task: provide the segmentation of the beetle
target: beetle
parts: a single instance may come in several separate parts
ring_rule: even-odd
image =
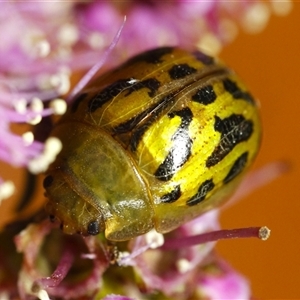
[[[54,128],[52,135],[60,139],[63,145],[63,149],[49,168],[44,179],[45,195],[49,198],[46,208],[50,216],[60,221],[64,232],[71,234],[95,235],[103,231],[108,240],[117,241],[129,240],[154,228],[161,233],[169,232],[184,223],[221,204],[231,195],[257,154],[261,137],[261,126],[257,103],[244,84],[234,72],[217,60],[199,51],[189,51],[176,47],[163,47],[144,52],[131,58],[120,66],[100,76],[93,81],[77,95],[65,114]]]

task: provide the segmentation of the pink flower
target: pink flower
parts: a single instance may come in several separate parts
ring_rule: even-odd
[[[212,268],[211,275],[208,271],[207,274],[201,274],[198,279],[199,291],[199,296],[202,295],[208,299],[251,299],[251,293],[248,280],[240,274],[234,270],[224,261],[217,259],[215,263],[217,262],[217,269],[214,265]]]
[[[43,172],[54,159],[61,146],[59,141],[47,138],[52,126],[48,117],[53,114],[63,114],[67,105],[60,97],[77,94],[73,87],[73,78],[79,72],[98,65],[108,68],[143,50],[164,45],[180,45],[184,47],[202,47],[211,49],[211,53],[216,53],[235,36],[237,23],[243,24],[250,11],[256,7],[265,9],[265,22],[270,11],[263,1],[239,1],[235,2],[217,1],[97,1],[83,2],[73,1],[51,2],[1,2],[0,19],[1,28],[0,35],[0,124],[0,160],[15,166],[28,168],[33,173]],[[65,235],[47,221],[18,223],[12,224],[0,234],[0,273],[7,275],[0,279],[0,294],[12,299],[24,299],[57,297],[65,299],[84,298],[93,298],[109,300],[128,300],[150,296],[155,299],[188,299],[192,297],[249,299],[251,295],[247,281],[228,266],[214,251],[215,240],[232,237],[259,236],[258,228],[243,229],[234,231],[221,231],[218,225],[218,210],[214,210],[164,236],[152,232],[126,243],[112,245],[101,236],[85,238]],[[266,169],[261,176],[266,182],[281,173],[283,167],[277,163],[272,170]],[[12,183],[0,181],[0,200],[9,197],[13,191]],[[242,188],[240,195],[253,189],[252,185],[257,186],[262,182],[251,178]],[[26,124],[23,136],[13,133],[11,124]],[[93,76],[93,70],[85,79]],[[85,84],[83,79],[77,88]],[[12,242],[14,238],[17,250]]]

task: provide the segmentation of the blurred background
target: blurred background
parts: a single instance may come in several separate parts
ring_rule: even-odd
[[[261,34],[251,35],[240,32],[236,40],[224,49],[221,54],[221,58],[229,64],[247,83],[253,94],[260,100],[263,125],[263,139],[262,146],[254,167],[256,169],[274,161],[283,160],[290,163],[291,169],[281,177],[251,194],[236,205],[224,210],[221,216],[222,228],[229,228],[259,225],[267,225],[271,230],[271,238],[265,242],[257,240],[235,240],[219,242],[217,247],[220,253],[238,270],[250,279],[254,298],[293,299],[300,299],[300,244],[299,240],[300,222],[300,171],[299,167],[300,159],[300,48],[300,2],[295,1],[293,9],[289,15],[283,18],[272,16],[267,26]]]
[[[253,239],[222,241],[218,243],[217,249],[221,255],[239,271],[249,278],[255,299],[269,298],[283,299],[300,298],[300,242],[298,242],[298,233],[300,229],[300,192],[299,188],[300,172],[299,166],[300,160],[300,85],[298,81],[300,66],[300,3],[294,2],[294,8],[288,16],[284,17],[272,16],[265,30],[259,34],[251,35],[240,32],[235,41],[221,51],[220,57],[238,73],[248,85],[253,94],[260,100],[262,117],[264,129],[262,147],[254,167],[256,169],[272,162],[282,160],[290,163],[291,169],[276,180],[257,190],[234,206],[222,211],[221,220],[223,228],[232,228],[267,225],[272,231],[270,239],[265,242]],[[1,172],[4,179],[13,179],[17,186],[24,186],[24,173],[0,164]],[[1,205],[0,217],[1,225],[15,217],[13,201],[4,201]],[[14,199],[20,199],[22,187],[14,194]],[[36,193],[36,199],[43,199],[42,190]],[[28,209],[31,210],[39,201],[35,201]],[[26,215],[26,210],[21,213]]]

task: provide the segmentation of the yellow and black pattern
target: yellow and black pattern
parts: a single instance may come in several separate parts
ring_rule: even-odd
[[[48,210],[62,222],[66,231],[87,234],[96,234],[100,231],[105,231],[107,238],[114,240],[125,240],[145,232],[154,227],[160,232],[167,232],[200,214],[218,205],[228,197],[238,182],[240,177],[252,162],[258,150],[261,135],[260,122],[255,101],[244,85],[234,73],[216,60],[198,51],[190,52],[175,47],[165,47],[148,51],[134,57],[116,69],[98,78],[78,95],[69,111],[60,121],[54,134],[62,140],[65,148],[49,170],[46,185],[47,195],[50,199]],[[61,200],[58,189],[62,185],[73,193],[72,200]],[[75,198],[81,201],[81,211],[79,203],[75,208],[71,203]],[[74,129],[71,137],[65,133],[66,128]],[[60,212],[63,207],[66,211]]]

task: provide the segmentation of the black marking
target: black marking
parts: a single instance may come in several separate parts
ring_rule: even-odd
[[[227,78],[223,80],[223,84],[226,91],[230,93],[233,97],[235,99],[242,99],[252,104],[255,104],[255,102],[251,94],[247,92],[241,90],[235,82]]]
[[[100,233],[99,223],[97,221],[93,221],[89,223],[88,226],[87,231],[89,235],[96,235]]]
[[[50,187],[52,184],[54,180],[53,176],[49,175],[45,177],[43,181],[43,186],[45,189]]]
[[[86,93],[82,93],[78,95],[77,95],[73,101],[71,105],[71,112],[75,113],[77,111],[78,107],[83,100],[85,99],[88,94]]]
[[[137,125],[139,123],[149,114],[150,114],[153,109],[151,106],[150,108],[149,108],[138,115],[137,115],[125,122],[120,124],[119,125],[114,127],[113,130],[115,134],[120,134],[129,132],[133,130]]]
[[[203,53],[199,51],[195,51],[194,53],[193,51],[193,54],[197,60],[198,60],[204,64],[205,65],[210,65],[214,64],[214,58]]]
[[[56,219],[54,215],[49,215],[49,219],[51,223],[54,223]]]
[[[169,193],[168,193],[161,197],[160,201],[163,203],[172,203],[179,199],[181,195],[180,185],[178,185]]]
[[[179,111],[172,112],[167,115],[171,118],[177,116],[181,117],[181,123],[171,139],[173,144],[167,156],[155,173],[156,178],[162,181],[166,181],[170,180],[177,170],[185,164],[191,154],[191,148],[193,142],[189,135],[189,126],[193,118],[192,111],[187,107]]]
[[[209,179],[202,183],[199,188],[197,193],[188,200],[187,200],[186,204],[189,206],[193,206],[198,204],[203,201],[206,197],[207,193],[214,189],[215,185],[212,179]]]
[[[90,100],[88,109],[90,113],[95,111],[107,102],[111,100],[111,99],[115,97],[124,90],[130,87],[137,82],[132,78],[127,78],[129,79],[121,79],[111,84],[105,88],[100,92],[92,99]]]
[[[248,152],[245,152],[241,155],[240,155],[234,163],[232,167],[223,181],[223,183],[227,184],[228,183],[231,181],[243,171],[247,163],[248,159]]]
[[[201,104],[206,105],[213,103],[216,99],[217,97],[213,89],[212,85],[208,85],[200,89],[192,96],[192,100]]]
[[[211,167],[215,165],[221,161],[227,154],[231,152],[234,147],[241,142],[246,141],[250,138],[253,132],[253,122],[250,120],[246,120],[243,115],[232,114],[229,118],[222,119],[215,115],[215,122],[214,129],[221,133],[220,143],[216,146],[213,152],[207,160],[206,162],[206,166]]]
[[[132,135],[130,142],[130,148],[132,151],[136,151],[139,143],[143,136],[147,130],[155,120],[157,117],[154,113],[147,122],[141,126],[140,126],[136,129]]]
[[[160,47],[162,48],[158,48],[151,50],[147,51],[133,57],[126,62],[126,65],[132,64],[140,62],[144,62],[152,64],[158,64],[164,61],[163,60],[162,58],[164,55],[172,53],[174,48],[172,47]]]
[[[150,78],[143,81],[138,80],[133,78],[128,78],[126,79],[121,79],[111,84],[105,88],[100,92],[89,102],[88,111],[92,113],[103,106],[104,104],[108,102],[121,93],[126,90],[127,93],[124,95],[125,97],[131,94],[133,92],[145,88],[149,89],[148,96],[153,97],[160,86],[160,82],[154,78]]]
[[[194,73],[197,71],[196,69],[192,67],[187,64],[177,64],[179,65],[174,65],[168,72],[170,76],[170,78],[174,80],[181,79]]]
[[[151,119],[151,123],[157,118],[162,110],[171,103],[170,101],[174,98],[173,94],[170,94],[163,98],[159,103],[155,103],[154,105],[143,111],[140,114],[133,117],[127,121],[123,123],[120,124],[113,129],[115,134],[119,134],[124,133],[131,131],[145,118],[147,118],[147,116],[151,116],[149,120]],[[137,142],[141,137],[141,127],[145,127],[144,126],[140,126],[137,131],[140,131],[139,135],[137,132],[133,134],[132,143],[131,141],[132,146],[131,148],[136,151]],[[147,122],[148,126],[147,125],[148,128],[150,122]],[[140,137],[137,139],[138,135]],[[136,140],[136,142],[133,141]]]
[[[154,97],[156,92],[160,86],[161,85],[159,81],[157,79],[153,78],[150,78],[143,81],[139,81],[129,89],[127,95],[126,93],[125,97],[138,90],[145,88],[149,89],[148,95],[150,96],[148,97]]]

